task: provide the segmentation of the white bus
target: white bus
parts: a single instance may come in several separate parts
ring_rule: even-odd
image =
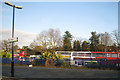
[[[62,57],[63,55],[63,59],[70,59],[70,65],[81,66],[91,62],[89,59],[94,58],[95,58],[94,54],[90,54],[92,53],[89,51],[56,51],[57,55],[58,54],[60,53]],[[98,61],[94,61],[92,62],[96,62]],[[85,59],[86,59],[86,60],[85,61]]]
[[[62,59],[70,59],[71,57],[71,51],[56,51],[56,54],[62,54],[60,55],[64,58]]]
[[[91,53],[90,51],[72,51],[71,54],[71,65],[81,66],[87,64],[91,62],[90,58],[91,59],[95,58],[96,57],[92,54]],[[94,61],[92,62],[96,62],[98,61]],[[85,61],[85,59],[86,59],[86,60]]]

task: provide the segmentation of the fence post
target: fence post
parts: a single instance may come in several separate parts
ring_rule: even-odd
[[[6,62],[8,65],[8,58],[6,58]]]

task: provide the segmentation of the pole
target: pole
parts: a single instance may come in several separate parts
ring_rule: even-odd
[[[11,68],[11,77],[14,77],[14,42],[12,42],[12,55]],[[13,18],[12,31],[12,38],[14,38],[14,18],[15,10],[15,6],[14,4],[13,11]]]

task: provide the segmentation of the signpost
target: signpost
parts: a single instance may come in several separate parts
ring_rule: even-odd
[[[8,39],[8,43],[17,42],[18,42],[18,37],[16,37]]]
[[[13,57],[14,53],[14,42],[18,41],[18,39],[14,39],[14,19],[15,15],[14,17],[15,12],[15,8],[20,9],[22,9],[22,6],[17,6],[12,4],[8,2],[5,2],[5,4],[12,7],[13,9],[13,18],[12,31],[12,38],[8,41],[12,42],[12,55],[11,68],[11,77],[14,77],[14,55]]]

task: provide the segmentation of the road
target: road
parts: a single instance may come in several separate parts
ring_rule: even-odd
[[[34,67],[30,68],[26,66],[27,67],[21,66],[15,66],[15,77],[18,78],[118,78],[119,76],[119,71],[115,70],[117,71],[113,70],[82,70],[72,69],[68,69],[52,68],[38,67]],[[8,76],[9,78],[10,74],[10,69],[12,69],[8,66],[3,66],[2,69],[2,75],[4,76]]]

